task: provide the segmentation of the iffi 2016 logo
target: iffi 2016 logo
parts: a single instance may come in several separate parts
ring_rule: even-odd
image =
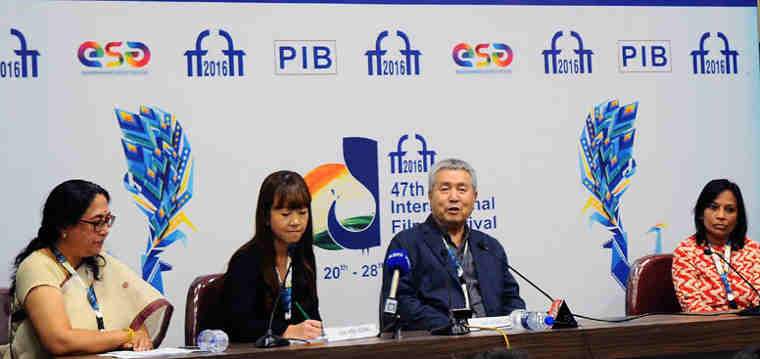
[[[580,34],[574,31],[570,31],[570,37],[574,39],[577,46],[571,53],[565,52],[557,47],[557,41],[563,37],[563,31],[557,31],[551,39],[550,48],[542,51],[544,59],[545,74],[592,74],[592,59],[593,51],[585,48]]]
[[[708,56],[712,52],[704,47],[707,39],[711,38],[710,32],[706,32],[701,35],[699,42],[699,49],[691,51],[693,67],[693,74],[738,74],[738,51],[730,49],[729,41],[726,35],[721,32],[717,32],[717,38],[721,40],[723,49],[719,51],[722,56]]]
[[[222,58],[216,59],[212,57],[208,59],[205,58],[210,52],[203,47],[203,40],[212,33],[207,29],[198,34],[195,43],[195,49],[185,51],[184,55],[187,60],[187,77],[225,77],[244,76],[244,71],[243,58],[246,54],[244,50],[235,49],[232,38],[228,32],[220,29],[216,34],[226,42],[226,49],[221,50]]]
[[[29,50],[27,47],[27,43],[24,35],[19,30],[11,28],[10,31],[10,35],[17,37],[19,44],[19,48],[12,51],[19,58],[6,61],[0,61],[0,78],[27,78],[31,72],[31,77],[38,77],[38,64],[37,59],[40,55],[39,51],[35,50]]]
[[[310,171],[304,177],[312,195],[313,232],[316,246],[329,250],[355,249],[368,250],[372,247],[380,247],[378,146],[377,141],[359,137],[343,138],[343,155],[345,164],[323,164]]]
[[[364,53],[367,58],[368,68],[368,75],[383,76],[420,75],[420,57],[422,54],[420,50],[412,49],[408,35],[404,32],[400,30],[396,31],[396,37],[403,42],[403,48],[399,50],[401,57],[396,58],[388,54],[388,50],[385,50],[382,45],[384,39],[389,36],[389,32],[385,30],[378,35],[375,42],[375,48],[372,50],[368,50]]]
[[[388,153],[388,156],[390,160],[391,174],[416,173],[427,173],[429,165],[431,166],[434,164],[435,160],[436,151],[428,149],[427,143],[423,136],[415,133],[415,139],[419,144],[420,150],[416,153],[421,157],[418,159],[407,159],[407,151],[403,150],[405,143],[409,138],[409,135],[405,134],[399,138],[396,151]]]

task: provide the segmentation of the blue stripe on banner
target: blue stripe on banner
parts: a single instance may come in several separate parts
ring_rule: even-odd
[[[266,3],[283,4],[287,3],[298,4],[366,4],[389,5],[513,5],[536,6],[638,6],[671,7],[757,7],[757,0],[497,0],[366,0],[345,0],[341,1],[329,0],[88,0],[92,1],[128,2],[175,2],[198,3]]]

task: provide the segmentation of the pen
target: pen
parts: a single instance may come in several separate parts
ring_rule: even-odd
[[[294,301],[295,306],[297,307],[306,320],[310,320],[311,319],[310,317],[297,302]],[[322,321],[322,325],[321,329],[322,337],[326,337],[325,332],[325,328],[324,321]]]
[[[295,306],[297,307],[306,320],[310,320],[311,319],[310,317],[297,302],[294,301]]]

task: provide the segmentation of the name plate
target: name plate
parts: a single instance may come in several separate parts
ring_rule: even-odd
[[[510,329],[512,326],[512,324],[509,316],[501,316],[497,317],[484,317],[467,319],[470,326],[478,326],[495,328]],[[476,328],[472,328],[472,330],[480,330]]]
[[[343,340],[366,338],[375,336],[380,332],[376,324],[364,324],[362,325],[345,327],[325,328],[325,333],[329,342]]]

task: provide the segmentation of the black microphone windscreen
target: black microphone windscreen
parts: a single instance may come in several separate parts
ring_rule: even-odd
[[[704,254],[707,255],[712,255],[712,251],[711,248],[708,247],[704,249]]]
[[[489,252],[489,250],[488,246],[484,243],[483,242],[479,242],[478,244],[479,248],[487,252],[488,250]]]
[[[292,243],[288,245],[288,247],[287,251],[289,256],[293,257],[295,253],[297,246],[297,244],[296,243]]]

